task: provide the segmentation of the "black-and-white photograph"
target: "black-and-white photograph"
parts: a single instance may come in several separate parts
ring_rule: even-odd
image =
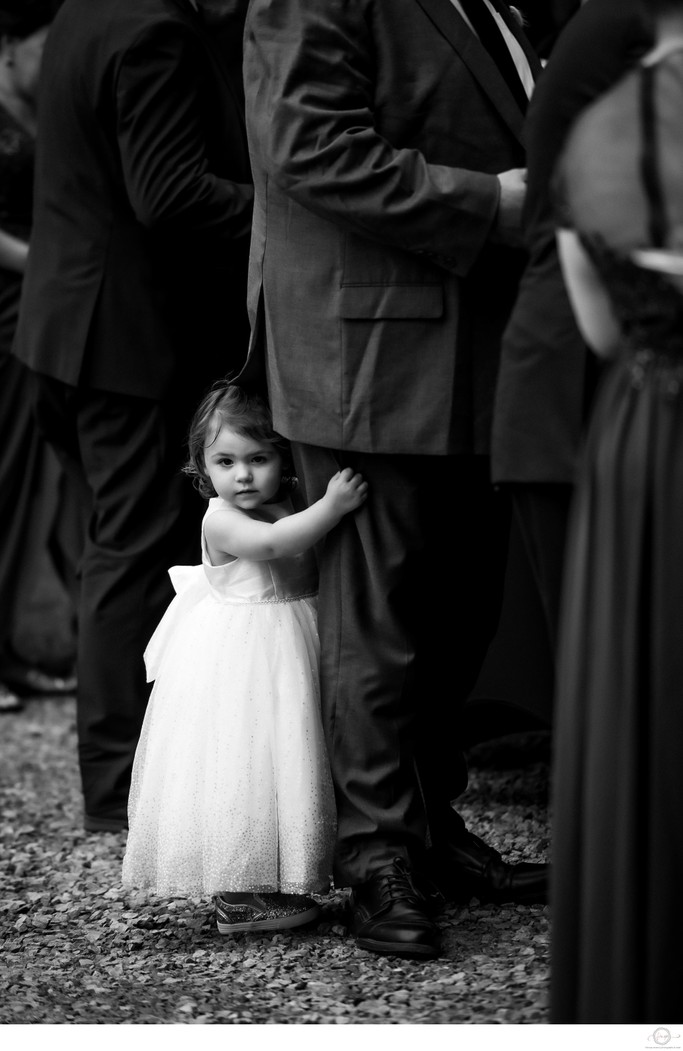
[[[462,1027],[484,1047],[573,1047],[576,1039],[636,1050],[683,1045],[683,145],[683,0],[247,0],[0,0],[0,1022],[7,1037],[24,1040],[23,1026],[101,1026],[103,1041],[156,1039],[138,1026],[200,1026],[239,1025],[238,1039],[305,1039],[299,1026],[325,1026],[332,1042],[351,1024],[359,1040],[411,1039],[411,1031],[376,1026],[431,1026],[427,1038],[450,1050]]]

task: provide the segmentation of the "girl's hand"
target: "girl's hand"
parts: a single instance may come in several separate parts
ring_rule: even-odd
[[[210,553],[218,556],[217,564],[223,564],[226,560],[223,556],[262,560],[297,555],[311,548],[326,534],[339,523],[344,515],[358,508],[366,499],[368,487],[361,475],[346,467],[329,481],[325,495],[303,510],[272,521],[261,521],[238,509],[229,506],[210,515],[205,523],[204,532]]]
[[[326,492],[326,499],[330,501],[337,512],[341,515],[348,513],[358,508],[366,499],[369,484],[363,480],[361,475],[353,472],[352,468],[345,468],[333,476],[328,484]]]

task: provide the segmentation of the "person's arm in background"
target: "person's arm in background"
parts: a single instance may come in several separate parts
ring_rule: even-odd
[[[184,245],[195,247],[204,256],[209,253],[220,263],[223,251],[233,250],[242,240],[247,246],[250,235],[253,199],[252,185],[233,182],[215,175],[210,169],[205,142],[201,87],[207,58],[198,39],[180,24],[170,21],[151,30],[132,43],[122,60],[116,82],[117,131],[124,178],[129,199],[139,222],[166,237],[177,234]]]
[[[28,243],[0,229],[0,268],[21,273],[25,271],[28,254]]]
[[[602,358],[614,357],[622,341],[622,334],[607,292],[593,264],[582,245],[576,231],[562,227],[557,233],[557,244],[561,267],[568,295],[578,327],[587,344]]]

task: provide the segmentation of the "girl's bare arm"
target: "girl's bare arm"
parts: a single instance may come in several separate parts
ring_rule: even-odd
[[[222,553],[258,561],[298,554],[310,548],[337,524],[343,516],[359,507],[365,500],[367,493],[367,482],[347,468],[331,478],[324,496],[306,509],[271,523],[253,519],[239,509],[228,507],[211,515],[205,524],[205,537],[211,548]]]

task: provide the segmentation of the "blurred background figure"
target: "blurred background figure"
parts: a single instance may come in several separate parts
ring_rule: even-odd
[[[198,528],[204,506],[180,472],[188,424],[197,401],[214,380],[241,365],[247,345],[246,276],[253,195],[244,127],[240,50],[243,4],[222,0],[65,0],[51,26],[42,68],[36,161],[35,218],[14,351],[33,372],[37,421],[86,497],[87,533],[81,566],[78,639],[78,736],[87,831],[125,830],[132,762],[148,698],[142,653],[172,594],[168,566],[199,561]],[[234,19],[235,45],[228,50],[215,19]],[[201,17],[206,2],[211,24]]]
[[[610,87],[646,50],[653,36],[638,0],[588,0],[562,33],[536,86],[525,124],[528,162],[528,178],[523,220],[529,259],[504,337],[497,386],[492,439],[492,473],[494,482],[505,487],[512,494],[516,528],[521,536],[537,599],[533,607],[541,609],[536,636],[537,653],[527,662],[551,669],[545,698],[546,711],[539,702],[537,712],[551,724],[554,668],[568,516],[581,440],[598,376],[597,360],[588,351],[576,324],[563,281],[555,240],[556,215],[551,190],[552,171],[573,119],[593,99]]]
[[[565,290],[555,244],[555,213],[550,192],[551,175],[568,128],[578,112],[629,68],[646,49],[652,35],[637,0],[585,0],[583,5],[536,3],[519,4],[532,28],[538,28],[540,14],[562,30],[535,88],[524,125],[528,162],[527,192],[523,215],[524,237],[530,256],[503,340],[492,427],[492,479],[511,494],[514,510],[501,622],[466,710],[467,731],[471,741],[522,730],[547,730],[552,726],[557,631],[567,522],[580,443],[599,368],[580,335]]]
[[[587,342],[610,362],[603,374],[593,408],[572,511],[560,635],[554,778],[552,918],[552,1021],[556,1023],[647,1023],[679,1017],[683,979],[682,827],[683,791],[683,649],[680,644],[683,592],[683,0],[650,0],[642,7],[656,20],[656,43],[636,68],[583,112],[569,135],[557,172],[562,227],[558,236],[561,262],[577,320]]]
[[[490,486],[488,457],[492,400],[502,332],[514,302],[525,257],[519,250],[519,227],[524,189],[523,119],[540,63],[506,4],[357,0],[347,3],[313,0],[252,0],[244,43],[247,122],[256,190],[249,296],[254,324],[248,378],[257,382],[263,362],[276,428],[293,442],[293,457],[309,502],[318,498],[338,465],[351,466],[367,479],[371,493],[361,512],[332,529],[319,553],[322,706],[338,809],[335,884],[353,887],[351,928],[366,951],[428,956],[439,952],[439,934],[413,881],[430,878],[445,900],[545,901],[548,869],[540,862],[510,863],[470,831],[450,804],[467,786],[460,715],[496,629],[507,552],[509,505]]]
[[[0,6],[0,713],[21,710],[21,694],[59,694],[73,691],[76,681],[67,669],[73,654],[63,650],[64,667],[36,667],[17,647],[17,621],[28,598],[35,572],[48,572],[73,590],[81,533],[67,481],[50,448],[38,434],[31,411],[30,378],[27,369],[10,353],[15,331],[24,270],[26,266],[31,225],[36,124],[36,98],[43,48],[56,4],[40,0],[5,0]],[[65,587],[63,606],[71,613]]]

